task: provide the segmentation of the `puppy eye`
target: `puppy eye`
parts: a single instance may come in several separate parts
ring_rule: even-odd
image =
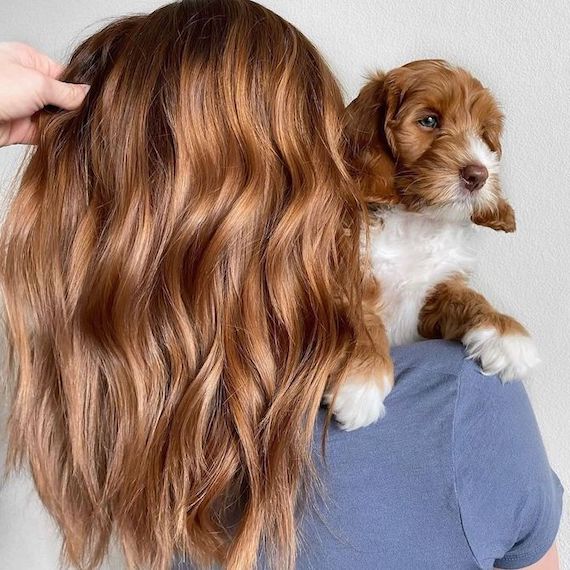
[[[435,128],[439,127],[439,120],[437,116],[435,115],[427,115],[418,121],[419,124],[423,127],[431,129],[435,129]]]

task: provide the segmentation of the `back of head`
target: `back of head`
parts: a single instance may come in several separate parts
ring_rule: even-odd
[[[10,431],[11,461],[29,463],[41,498],[63,531],[65,552],[72,565],[91,568],[101,561],[115,532],[131,567],[167,568],[175,551],[186,552],[201,566],[216,561],[230,568],[250,568],[264,543],[276,555],[280,569],[294,565],[296,509],[311,471],[310,449],[313,426],[326,383],[340,380],[360,324],[358,251],[360,206],[344,168],[338,120],[343,105],[336,83],[315,49],[295,28],[265,8],[247,0],[188,0],[164,6],[151,14],[120,19],[86,40],[74,53],[63,79],[92,85],[82,109],[71,112],[46,110],[39,119],[41,141],[29,162],[3,228],[0,263],[14,386]]]

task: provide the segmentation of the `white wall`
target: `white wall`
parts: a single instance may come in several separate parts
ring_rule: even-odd
[[[468,67],[492,88],[502,103],[507,119],[503,165],[503,185],[518,213],[519,231],[513,237],[481,231],[480,287],[498,307],[510,311],[526,323],[537,339],[544,362],[528,386],[553,466],[570,490],[570,427],[566,416],[570,406],[570,391],[567,386],[570,339],[570,187],[569,180],[570,138],[570,4],[567,0],[534,1],[530,0],[466,0],[454,2],[431,0],[261,0],[265,4],[299,26],[327,56],[345,87],[347,99],[356,94],[366,72],[378,67],[388,69],[414,59],[441,57]],[[162,2],[141,0],[0,0],[0,40],[25,40],[59,58],[69,54],[71,45],[95,28],[91,24],[114,15],[151,9]],[[21,480],[6,485],[0,496],[0,569],[11,570],[56,568],[57,541],[37,503],[28,482]],[[0,151],[0,184],[10,178],[19,153],[11,149]],[[563,559],[570,568],[570,518],[567,513],[559,538]]]

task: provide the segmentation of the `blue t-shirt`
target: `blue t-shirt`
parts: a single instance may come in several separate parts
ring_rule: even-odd
[[[300,523],[301,534],[297,570],[467,570],[499,568],[523,568],[541,559],[555,541],[561,513],[562,487],[549,465],[534,416],[523,385],[518,382],[503,385],[497,377],[483,376],[474,362],[466,359],[461,344],[443,341],[427,341],[393,349],[397,377],[396,386],[386,400],[387,415],[374,426],[346,433],[331,425],[327,442],[326,465],[320,464],[324,493],[315,510],[307,508]],[[315,453],[319,455],[323,414],[315,436]],[[178,568],[190,568],[179,562]]]
[[[393,349],[397,379],[395,388],[385,401],[387,416],[372,427],[346,433],[331,425],[327,444],[326,463],[322,470],[326,502],[319,504],[317,515],[308,512],[302,526],[304,535],[298,563],[299,570],[414,570],[523,568],[541,559],[554,542],[560,521],[563,488],[549,465],[536,421],[523,385],[519,382],[504,384],[496,377],[483,376],[475,363],[466,359],[461,344],[443,341],[427,341]]]

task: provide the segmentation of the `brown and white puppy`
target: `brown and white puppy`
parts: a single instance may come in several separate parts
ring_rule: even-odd
[[[374,76],[347,110],[348,131],[354,154],[352,158],[375,219],[370,231],[371,264],[382,289],[382,318],[391,344],[398,345],[424,338],[460,339],[470,357],[478,359],[485,374],[498,374],[504,381],[524,377],[539,360],[534,344],[524,327],[511,317],[497,312],[482,295],[469,288],[468,279],[474,267],[475,256],[471,241],[474,224],[508,232],[515,231],[515,214],[502,194],[499,178],[500,141],[503,117],[492,94],[467,72],[440,60],[426,60],[411,63],[387,73]],[[344,406],[334,410],[338,417],[349,413],[355,406],[363,404],[350,398],[351,385],[349,381],[341,387],[340,400]]]

